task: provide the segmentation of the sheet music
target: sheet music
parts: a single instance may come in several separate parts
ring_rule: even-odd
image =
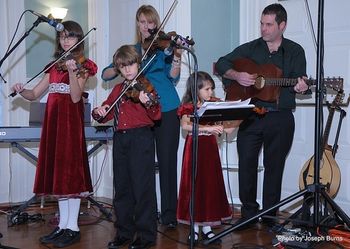
[[[249,104],[250,100],[251,99],[247,99],[243,101],[240,100],[236,101],[230,101],[210,102],[204,102],[202,106],[198,109],[197,113],[200,118],[206,110],[210,110],[229,109],[233,109],[238,108],[236,109],[245,108],[253,108],[256,106],[252,104]]]

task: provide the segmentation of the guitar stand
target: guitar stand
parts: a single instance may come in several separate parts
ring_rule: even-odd
[[[337,215],[337,218],[342,220],[350,228],[350,219],[332,199],[328,195],[325,191],[323,185],[316,184],[312,184],[307,186],[308,187],[284,199],[275,205],[270,208],[262,210],[260,213],[237,224],[232,225],[231,227],[217,234],[213,237],[207,240],[204,240],[202,244],[207,245],[224,236],[239,228],[256,221],[263,216],[268,213],[275,210],[284,205],[300,197],[307,195],[313,194],[314,205],[318,207],[319,203],[318,203],[321,195],[330,207],[331,206]],[[317,220],[317,216],[314,216],[314,222],[319,223]]]
[[[340,115],[338,125],[336,134],[335,139],[334,146],[333,144],[332,154],[334,158],[338,148],[338,142],[340,131],[342,124],[343,119],[346,115],[346,113],[340,106],[336,106],[336,110],[340,111]]]
[[[303,202],[302,207],[299,209],[284,222],[280,226],[285,226],[290,221],[297,218],[300,214],[302,220],[309,220],[311,215],[309,210],[312,205],[312,196],[308,194],[305,194]],[[346,115],[346,113],[339,105],[335,105],[335,110],[339,111],[340,113],[335,139],[335,141],[332,148],[332,155],[334,158],[338,148],[338,141],[341,128],[343,119]],[[330,103],[327,103],[328,108],[330,107]],[[327,205],[324,205],[324,208],[327,208]]]

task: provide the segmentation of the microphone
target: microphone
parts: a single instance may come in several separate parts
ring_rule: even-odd
[[[64,30],[64,25],[62,23],[56,22],[56,21],[45,16],[32,10],[29,10],[31,13],[37,16],[43,21],[48,23],[48,24],[56,29],[56,31],[60,32]]]
[[[170,55],[172,54],[174,49],[177,45],[176,40],[177,42],[178,36],[175,36],[175,38],[171,40],[169,46],[166,48],[164,50],[165,55],[169,56]]]

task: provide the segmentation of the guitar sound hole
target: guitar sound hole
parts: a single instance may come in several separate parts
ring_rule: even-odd
[[[255,84],[255,88],[260,89],[262,89],[263,88],[265,84],[265,80],[263,76],[258,76],[256,79]]]

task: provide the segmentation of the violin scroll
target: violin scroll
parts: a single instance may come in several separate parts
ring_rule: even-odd
[[[184,37],[178,34],[174,31],[166,33],[162,31],[158,32],[158,37],[154,40],[153,44],[152,42],[154,38],[154,35],[157,34],[156,29],[152,29],[154,30],[148,30],[151,35],[150,37],[146,38],[142,44],[142,49],[146,50],[151,46],[149,52],[153,53],[157,50],[164,50],[172,46],[176,46],[175,47],[180,45],[186,47],[193,46],[195,43],[192,38],[190,40],[188,36]]]

